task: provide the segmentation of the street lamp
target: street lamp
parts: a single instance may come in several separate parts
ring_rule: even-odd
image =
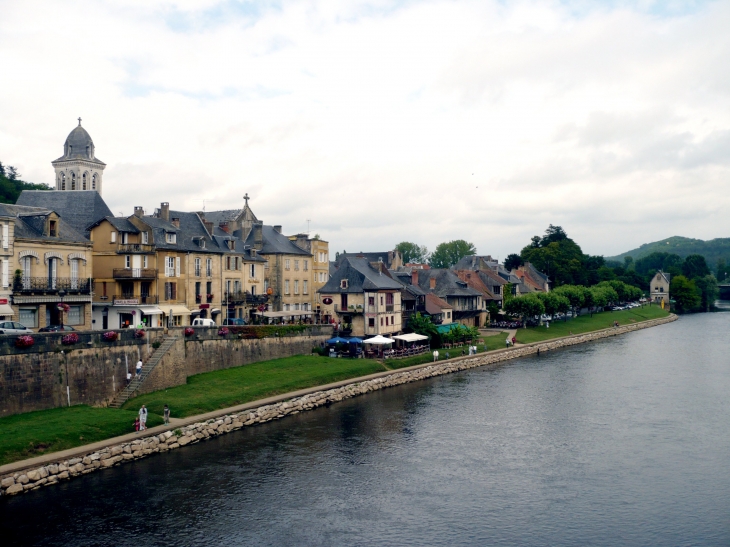
[[[63,330],[63,314],[64,312],[63,299],[66,294],[66,292],[63,288],[58,291],[58,295],[60,299],[60,303],[61,305],[59,310],[60,312],[60,322],[61,330]]]

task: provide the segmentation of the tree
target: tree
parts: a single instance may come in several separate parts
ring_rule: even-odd
[[[556,313],[566,313],[570,307],[570,303],[568,299],[560,293],[551,292],[547,293],[541,292],[539,293],[535,293],[543,304],[545,310],[545,314],[549,315],[552,319]]]
[[[395,249],[401,253],[402,259],[404,264],[409,263],[424,263],[428,262],[429,254],[426,246],[422,246],[415,243],[403,241],[395,246]]]
[[[0,162],[0,203],[6,203],[15,204],[22,190],[51,190],[46,184],[34,184],[25,182],[20,179],[20,175],[15,167],[11,166],[5,166]]]
[[[633,263],[633,257],[631,256],[625,256],[624,259],[624,269],[628,271],[634,264]]]
[[[517,254],[513,253],[508,255],[504,261],[504,268],[508,271],[515,269],[523,265],[524,263],[523,259]]]
[[[505,305],[505,312],[510,315],[522,317],[523,325],[527,317],[533,317],[541,315],[545,312],[545,308],[541,300],[533,292],[510,299]]]
[[[439,244],[429,258],[429,263],[432,268],[449,268],[466,256],[475,255],[477,252],[475,245],[464,240],[455,240]]]
[[[430,317],[422,315],[420,312],[417,312],[410,316],[405,330],[408,332],[412,332],[426,336],[428,336],[433,348],[441,347],[441,337],[436,326],[431,321]]]
[[[693,279],[707,276],[711,273],[704,257],[698,254],[693,254],[686,257],[681,267],[683,275],[689,279]]]
[[[559,294],[567,299],[574,314],[577,315],[584,304],[584,288],[580,286],[568,285],[560,286],[552,292]]]
[[[717,280],[712,274],[702,277],[698,277],[693,280],[700,293],[701,300],[700,305],[702,311],[709,312],[711,307],[712,307],[719,296],[719,288]]]
[[[718,259],[717,264],[717,274],[716,278],[721,282],[725,281],[728,276],[730,276],[730,265],[728,265],[724,259]]]
[[[594,296],[594,292],[589,288],[585,287],[581,287],[583,294],[583,303],[584,307],[588,308],[591,318],[595,307],[596,303]]]
[[[689,311],[697,307],[701,304],[701,295],[694,281],[687,279],[684,275],[679,275],[672,278],[670,284],[670,294],[675,303],[676,311],[683,312]]]

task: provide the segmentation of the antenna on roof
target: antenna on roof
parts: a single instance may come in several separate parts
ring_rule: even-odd
[[[306,220],[307,224],[307,233],[309,236],[310,230],[310,224],[311,220],[309,219]]]

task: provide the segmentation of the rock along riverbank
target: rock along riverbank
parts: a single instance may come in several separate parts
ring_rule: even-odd
[[[163,432],[121,443],[112,442],[103,448],[85,453],[83,447],[77,448],[77,456],[53,461],[53,454],[46,456],[52,462],[39,466],[29,466],[30,462],[17,462],[4,467],[15,467],[14,471],[4,473],[0,478],[0,495],[7,496],[34,490],[72,478],[166,451],[173,450],[246,427],[285,417],[377,390],[464,370],[491,365],[543,351],[549,351],[655,326],[677,320],[676,314],[663,318],[515,347],[471,356],[395,370],[301,391],[296,394],[286,394],[270,399],[276,401],[265,404],[255,402],[203,416],[188,418],[183,425],[173,426]]]

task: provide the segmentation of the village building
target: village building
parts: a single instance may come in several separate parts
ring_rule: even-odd
[[[654,276],[650,282],[650,299],[652,302],[661,303],[666,307],[668,307],[670,303],[670,274],[664,272],[660,270]]]

